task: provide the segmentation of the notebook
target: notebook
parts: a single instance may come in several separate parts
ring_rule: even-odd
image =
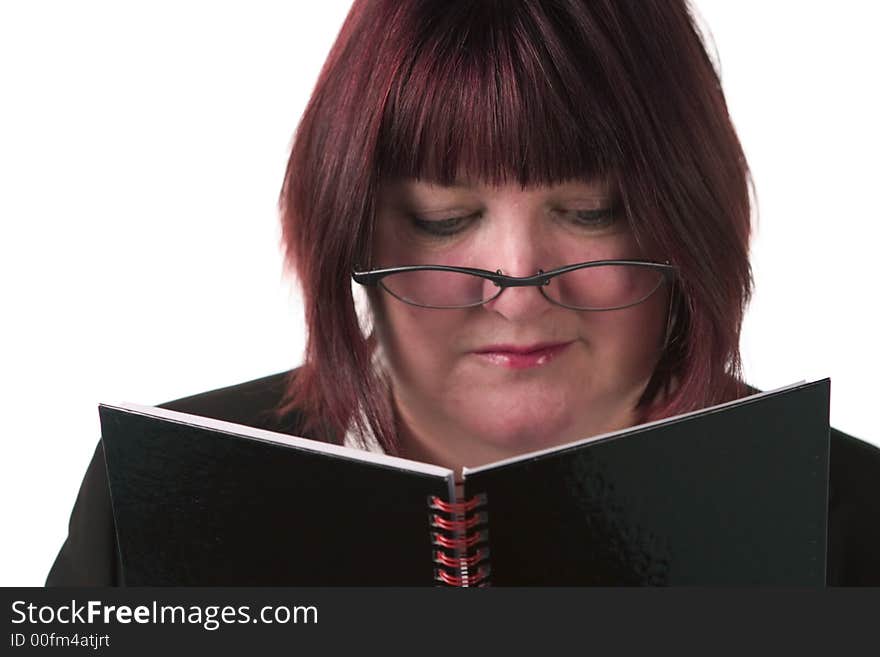
[[[455,472],[442,467],[179,412],[129,403],[99,404],[102,438],[125,585],[474,586],[825,586],[829,451],[829,379],[800,383],[689,413],[462,471],[464,495],[456,496]]]

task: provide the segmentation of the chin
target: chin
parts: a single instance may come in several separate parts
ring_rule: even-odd
[[[573,436],[574,420],[570,410],[565,409],[558,413],[538,412],[531,412],[527,409],[521,408],[507,412],[489,413],[483,414],[468,423],[468,432],[480,438],[480,440],[497,448],[514,453],[521,453],[538,450],[575,440],[585,436]]]
[[[604,396],[586,395],[563,384],[550,388],[523,390],[506,389],[504,395],[473,396],[460,400],[457,412],[462,431],[487,445],[511,455],[548,448],[606,433],[630,425],[632,419],[629,404],[617,399],[611,404]]]

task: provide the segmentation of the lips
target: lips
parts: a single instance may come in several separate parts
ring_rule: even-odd
[[[538,343],[531,345],[510,345],[506,344],[492,345],[476,350],[475,353],[498,353],[527,354],[552,349],[568,344],[568,342],[556,342],[554,343],[546,342],[544,343]]]
[[[546,364],[561,354],[572,342],[543,343],[538,343],[530,345],[512,345],[506,344],[492,345],[475,350],[473,354],[488,364],[515,369],[522,369],[541,366]]]

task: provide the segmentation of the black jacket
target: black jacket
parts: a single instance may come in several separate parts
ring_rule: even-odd
[[[880,587],[880,449],[833,429],[831,434],[828,561],[827,583],[834,586],[871,585]],[[46,579],[46,586],[96,586],[119,585],[122,580],[102,446],[99,442],[82,484],[71,515],[68,535]],[[301,436],[301,417],[291,416],[281,426],[273,421],[270,411],[280,399],[288,371],[252,381],[180,399],[159,405],[165,408]]]

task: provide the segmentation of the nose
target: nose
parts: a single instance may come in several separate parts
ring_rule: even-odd
[[[498,268],[508,276],[521,277],[534,275],[541,269],[547,267],[547,254],[543,253],[539,240],[524,231],[517,235],[507,235],[497,243]],[[544,297],[536,286],[505,287],[497,298],[484,305],[486,309],[497,313],[512,321],[522,322],[534,319],[552,308],[552,304]]]
[[[485,309],[498,313],[510,321],[525,322],[534,319],[551,309],[552,305],[540,292],[536,286],[523,286],[519,287],[506,287],[499,296],[484,305]]]

